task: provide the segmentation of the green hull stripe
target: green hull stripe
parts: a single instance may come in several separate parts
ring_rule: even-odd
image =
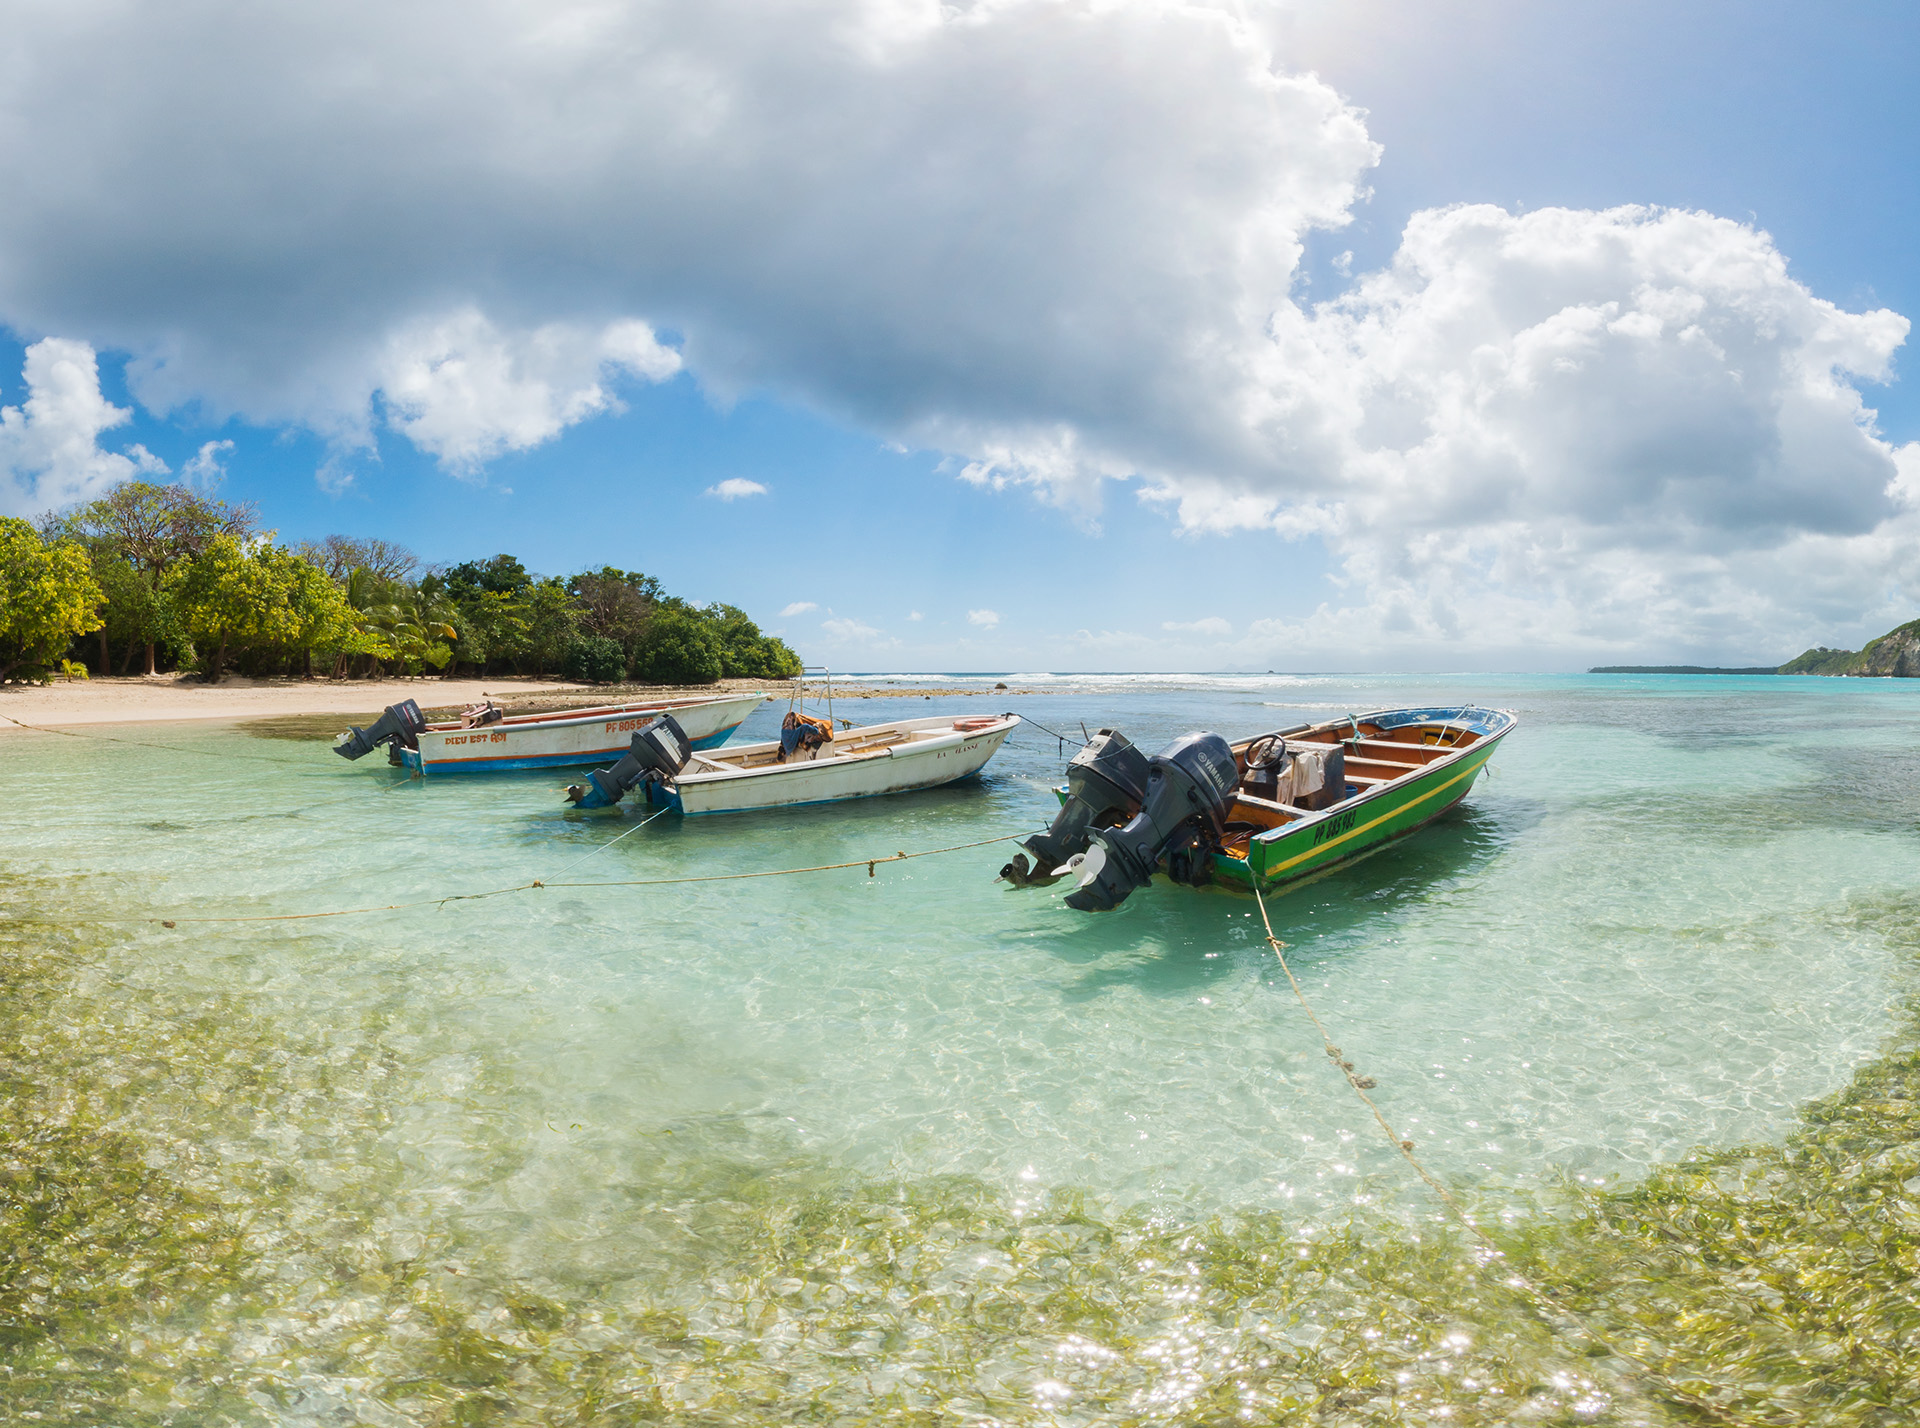
[[[1278,864],[1259,869],[1258,876],[1264,879],[1278,875],[1300,863],[1315,858],[1348,841],[1361,837],[1376,827],[1438,796],[1463,780],[1471,779],[1482,768],[1494,750],[1492,746],[1453,778],[1418,796],[1399,803],[1374,819]]]

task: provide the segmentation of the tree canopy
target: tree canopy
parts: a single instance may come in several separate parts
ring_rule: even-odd
[[[96,632],[98,648],[77,651],[101,672],[126,671],[144,648],[147,673],[168,662],[218,680],[231,662],[248,675],[294,671],[342,676],[388,671],[559,674],[590,682],[706,683],[724,677],[774,679],[798,673],[799,660],[781,640],[764,635],[745,612],[727,603],[699,606],[668,594],[656,576],[608,565],[564,577],[538,575],[510,553],[427,569],[409,548],[380,538],[333,535],[287,548],[261,529],[252,505],[231,505],[186,487],[129,480],[93,501],[43,522],[41,532],[15,521],[58,566],[61,580],[91,600],[86,613],[46,626],[51,651],[35,646],[38,664],[57,663],[78,635]]]
[[[20,673],[36,676],[58,665],[73,639],[100,627],[98,610],[107,598],[93,575],[89,554],[76,542],[69,540],[46,541],[24,520],[0,516],[0,681]]]

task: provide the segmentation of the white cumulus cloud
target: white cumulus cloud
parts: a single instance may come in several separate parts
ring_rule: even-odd
[[[129,377],[143,403],[304,423],[351,440],[365,436],[379,391],[407,435],[455,466],[536,441],[607,402],[598,373],[614,323],[683,333],[686,361],[722,393],[761,384],[885,432],[980,456],[994,443],[1070,429],[1205,432],[1208,375],[1191,359],[1218,346],[1220,322],[1257,334],[1272,294],[1284,292],[1306,227],[1341,224],[1376,153],[1360,114],[1318,78],[1285,73],[1248,25],[1205,4],[1033,0],[947,8],[912,0],[675,3],[483,0],[345,1],[320,13],[281,8],[31,9],[9,17],[9,113],[35,143],[0,142],[0,319],[20,330],[67,333],[136,354]],[[87,125],[58,122],[80,91],[91,97]],[[643,376],[665,365],[644,342]]]
[[[996,626],[1000,620],[1000,614],[990,609],[972,609],[967,612],[967,620],[969,624],[981,628],[990,629]]]
[[[91,497],[121,479],[167,474],[167,465],[137,443],[120,454],[99,445],[100,435],[130,420],[131,411],[112,405],[101,393],[96,353],[86,342],[48,337],[26,348],[23,372],[27,394],[21,405],[0,407],[0,514],[33,515]]]
[[[658,343],[648,325],[634,320],[615,321],[597,329],[575,324],[551,323],[519,332],[503,332],[477,308],[465,307],[441,318],[408,324],[389,338],[376,376],[393,426],[456,473],[472,474],[497,454],[535,447],[574,423],[620,407],[607,383],[621,373],[659,382],[679,370],[679,355]]]
[[[1393,264],[1332,305],[1285,314],[1246,394],[1251,428],[1272,434],[1272,462],[1202,477],[1165,476],[1151,488],[1192,529],[1269,526],[1281,535],[1318,534],[1345,564],[1340,613],[1322,615],[1329,646],[1430,641],[1544,648],[1666,647],[1768,651],[1811,641],[1824,617],[1845,608],[1853,619],[1920,572],[1891,538],[1911,516],[1892,448],[1876,434],[1856,381],[1885,379],[1909,324],[1893,312],[1845,313],[1796,282],[1766,234],[1713,215],[1634,208],[1527,213],[1475,206],[1416,215]]]
[[[727,503],[740,499],[766,494],[768,488],[761,483],[746,478],[729,478],[707,489],[705,493]]]
[[[181,467],[181,476],[186,483],[205,490],[215,490],[224,478],[226,470],[226,460],[236,445],[232,439],[222,439],[203,443],[193,457],[189,458]]]
[[[809,612],[818,608],[817,603],[810,601],[796,601],[785,606],[779,613],[781,617],[790,617]]]
[[[1285,27],[1186,0],[672,2],[345,0],[324,10],[189,3],[172,7],[38,6],[8,17],[8,123],[0,160],[0,324],[94,348],[132,353],[127,381],[143,405],[310,426],[350,451],[383,421],[460,474],[618,406],[617,385],[691,370],[718,398],[764,389],[900,444],[949,452],[963,478],[1095,511],[1111,483],[1131,480],[1188,532],[1252,529],[1325,543],[1340,574],[1321,611],[1241,630],[1246,653],[1623,649],[1792,651],[1844,618],[1905,617],[1920,592],[1911,461],[1880,434],[1862,388],[1887,377],[1908,322],[1893,312],[1847,313],[1808,290],[1758,228],[1691,211],[1449,208],[1414,215],[1392,260],[1316,306],[1300,281],[1305,238],[1349,225],[1379,153],[1360,109],[1288,55]],[[71,459],[24,454],[32,401],[9,426],[8,491],[90,487],[105,468],[96,436],[118,419],[94,383]],[[70,123],[74,93],[89,95],[88,123]]]

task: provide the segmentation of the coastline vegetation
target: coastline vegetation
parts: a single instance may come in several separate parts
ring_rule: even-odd
[[[435,568],[392,542],[338,536],[291,546],[280,544],[250,505],[232,505],[182,486],[128,480],[93,501],[30,524],[15,518],[0,519],[0,680],[43,680],[63,671],[99,674],[190,670],[215,683],[231,668],[253,677],[282,674],[339,678],[395,673],[550,674],[590,683],[704,684],[727,678],[783,678],[800,670],[795,652],[731,604],[696,605],[667,593],[655,577],[608,566],[564,578],[537,575],[510,554]]]

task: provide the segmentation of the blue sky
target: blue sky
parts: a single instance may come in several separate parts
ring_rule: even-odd
[[[831,6],[740,7],[731,20],[636,4],[630,28],[581,40],[503,3],[457,37],[453,12],[425,5],[411,27],[335,6],[314,35],[221,25],[212,6],[149,38],[71,21],[24,27],[39,73],[0,72],[31,124],[0,135],[0,182],[17,200],[0,224],[0,458],[21,511],[156,459],[177,475],[211,441],[224,497],[254,501],[283,538],[380,534],[441,562],[506,550],[553,574],[605,563],[648,570],[678,594],[739,604],[813,660],[861,669],[1572,668],[1601,659],[1774,661],[1815,642],[1852,644],[1920,611],[1920,447],[1901,318],[1919,310],[1914,11],[1902,6],[1416,4],[1086,7],[1021,0],[980,8],[962,29],[906,1],[871,5],[857,34]],[[129,415],[111,426],[68,385],[30,405],[29,348],[46,359],[96,353],[100,398]],[[330,118],[329,45],[375,55],[353,98],[365,135]],[[550,62],[512,71],[503,107],[470,75],[529,51],[529,23]],[[439,99],[406,92],[408,65],[452,42]],[[738,85],[729,107],[686,97],[691,72]],[[1606,215],[1622,204],[1716,215],[1727,224]],[[730,479],[766,488],[729,501],[709,493]]]

